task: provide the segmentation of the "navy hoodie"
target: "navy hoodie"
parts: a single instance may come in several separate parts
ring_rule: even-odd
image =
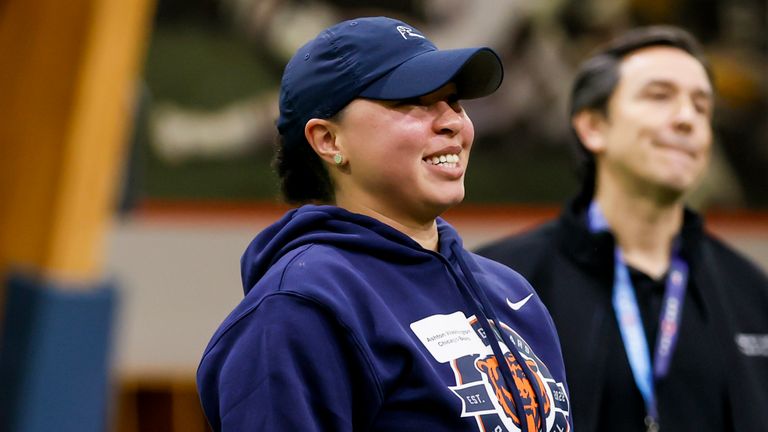
[[[572,429],[568,393],[559,342],[550,316],[529,284],[516,271],[466,251],[455,229],[438,218],[439,252],[426,250],[408,236],[372,218],[334,207],[309,205],[291,211],[252,240],[241,260],[245,298],[218,328],[205,351],[198,370],[198,387],[204,411],[214,431],[238,432],[253,431],[564,431]]]

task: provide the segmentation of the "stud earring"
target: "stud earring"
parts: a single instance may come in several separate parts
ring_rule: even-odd
[[[343,161],[344,163],[344,159],[343,157],[340,153],[336,153],[333,157],[333,160],[336,165],[342,165]]]

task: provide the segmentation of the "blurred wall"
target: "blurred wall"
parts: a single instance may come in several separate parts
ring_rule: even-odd
[[[123,307],[118,328],[117,366],[120,372],[128,376],[166,376],[192,379],[203,351],[216,328],[243,296],[240,278],[240,257],[246,246],[259,231],[279,218],[284,207],[258,204],[254,205],[227,206],[222,210],[209,205],[195,209],[195,205],[167,205],[123,219],[112,233],[107,266],[123,283]],[[446,217],[461,233],[467,247],[471,249],[491,240],[526,229],[557,214],[555,207],[535,208],[504,206],[482,207],[466,206],[449,212]],[[708,228],[768,271],[768,214],[714,214],[709,217]]]
[[[152,0],[117,2],[107,0],[37,1],[11,0],[0,2],[0,216],[0,430],[16,432],[61,431],[103,431],[108,414],[111,334],[116,291],[114,281],[103,278],[105,236],[111,221],[120,178],[126,136],[133,119],[133,95],[150,23]]]

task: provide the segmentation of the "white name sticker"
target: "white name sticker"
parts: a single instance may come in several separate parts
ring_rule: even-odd
[[[459,311],[448,315],[434,315],[415,322],[410,325],[412,330],[438,362],[445,363],[464,356],[486,352],[486,347],[475,333],[463,312]]]

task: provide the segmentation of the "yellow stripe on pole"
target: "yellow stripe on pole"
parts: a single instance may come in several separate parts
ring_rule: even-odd
[[[64,2],[57,0],[8,0],[0,9],[0,139],[0,277],[13,267],[22,267],[60,281],[91,281],[99,279],[103,263],[105,233],[111,220],[116,193],[121,179],[127,134],[131,125],[138,71],[149,30],[153,0],[72,0]]]

